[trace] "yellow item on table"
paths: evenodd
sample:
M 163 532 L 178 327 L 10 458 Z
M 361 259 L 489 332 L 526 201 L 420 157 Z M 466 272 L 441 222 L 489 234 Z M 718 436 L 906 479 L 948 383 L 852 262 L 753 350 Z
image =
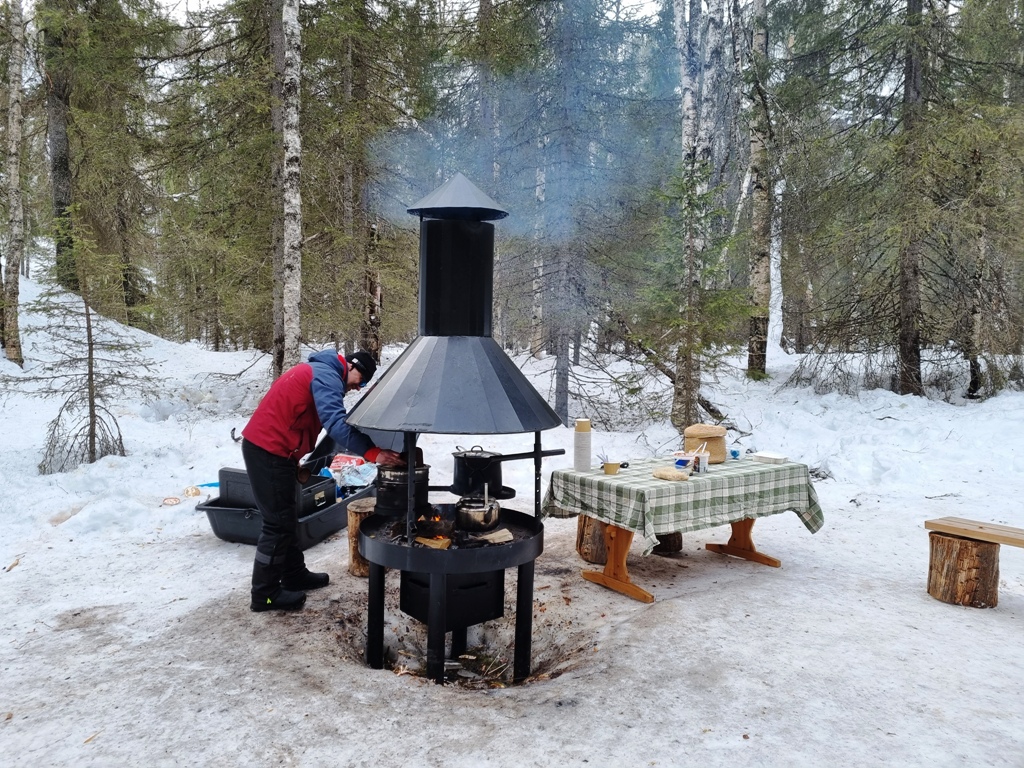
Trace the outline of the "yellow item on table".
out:
M 659 467 L 652 472 L 655 478 L 672 481 L 684 481 L 689 479 L 689 472 L 671 467 Z

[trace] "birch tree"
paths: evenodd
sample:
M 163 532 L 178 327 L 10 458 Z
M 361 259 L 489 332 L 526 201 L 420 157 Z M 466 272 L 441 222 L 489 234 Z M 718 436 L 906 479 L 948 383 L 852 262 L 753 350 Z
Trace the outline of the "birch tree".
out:
M 673 382 L 672 423 L 680 431 L 699 420 L 699 408 L 711 406 L 700 394 L 703 359 L 710 341 L 703 297 L 706 288 L 722 286 L 708 285 L 710 276 L 717 270 L 721 252 L 712 245 L 716 200 L 727 186 L 724 159 L 729 153 L 728 105 L 731 101 L 732 83 L 725 68 L 725 3 L 721 0 L 711 0 L 707 5 L 701 0 L 676 0 L 673 5 L 675 28 L 680 55 L 682 175 L 669 194 L 675 201 L 672 215 L 679 217 L 678 226 L 663 229 L 661 234 L 683 250 L 680 269 L 674 281 L 678 310 Z
M 301 140 L 299 131 L 301 36 L 298 14 L 299 0 L 270 0 L 270 35 L 274 72 L 272 83 L 272 120 L 278 156 L 274 161 L 273 174 L 278 210 L 274 218 L 274 335 L 273 374 L 275 378 L 300 361 L 300 317 L 302 236 L 301 189 Z
M 7 255 L 3 285 L 3 314 L 2 321 L 4 349 L 8 360 L 20 366 L 24 363 L 21 344 L 19 320 L 20 270 L 25 248 L 25 221 L 21 177 L 23 119 L 22 112 L 22 75 L 24 57 L 25 31 L 20 0 L 11 0 L 10 7 L 11 52 L 8 68 L 8 125 L 6 171 L 9 215 L 8 219 L 10 244 Z
M 767 137 L 770 121 L 766 89 L 768 44 L 766 0 L 754 0 L 752 10 L 751 71 L 752 75 L 751 100 L 753 113 L 750 131 L 750 171 L 752 188 L 751 197 L 752 209 L 749 265 L 750 319 L 747 371 L 748 375 L 756 378 L 765 375 L 769 323 L 772 186 L 767 147 Z

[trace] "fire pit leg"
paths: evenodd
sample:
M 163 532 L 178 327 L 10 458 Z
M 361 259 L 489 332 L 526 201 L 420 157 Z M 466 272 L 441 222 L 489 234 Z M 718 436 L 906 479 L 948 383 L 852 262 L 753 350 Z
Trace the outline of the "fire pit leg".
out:
M 429 585 L 428 627 L 427 638 L 427 677 L 439 683 L 444 683 L 446 605 L 447 575 L 443 573 L 431 573 Z
M 382 669 L 384 665 L 384 596 L 385 566 L 371 562 L 369 566 L 369 583 L 368 594 L 366 662 L 372 669 Z
M 468 644 L 468 627 L 453 628 L 452 633 L 451 658 L 454 660 L 466 652 Z
M 518 566 L 515 636 L 515 642 L 513 676 L 513 681 L 517 683 L 523 682 L 529 675 L 531 670 L 533 592 L 534 582 L 534 560 Z

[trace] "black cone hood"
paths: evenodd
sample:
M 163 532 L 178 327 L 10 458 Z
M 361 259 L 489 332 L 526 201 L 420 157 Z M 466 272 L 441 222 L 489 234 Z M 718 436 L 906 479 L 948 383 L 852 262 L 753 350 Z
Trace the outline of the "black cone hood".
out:
M 358 428 L 370 428 L 388 431 L 447 434 L 506 434 L 539 431 L 562 425 L 560 419 L 512 361 L 492 338 L 481 336 L 419 336 L 349 412 L 348 423 Z
M 349 412 L 347 422 L 358 429 L 397 432 L 452 434 L 506 434 L 541 431 L 562 425 L 560 419 L 491 336 L 493 249 L 493 225 L 488 222 L 508 215 L 460 173 L 412 207 L 408 212 L 420 215 L 419 336 Z

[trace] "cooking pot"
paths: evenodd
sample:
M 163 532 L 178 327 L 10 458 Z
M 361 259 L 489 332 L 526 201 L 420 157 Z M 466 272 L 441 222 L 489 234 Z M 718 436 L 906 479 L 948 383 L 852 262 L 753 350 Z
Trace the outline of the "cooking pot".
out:
M 385 514 L 402 514 L 408 509 L 408 489 L 409 469 L 405 467 L 382 467 L 377 468 L 377 476 L 375 482 L 377 493 L 376 511 Z M 422 509 L 428 506 L 428 497 L 429 465 L 422 464 L 414 468 L 414 509 Z
M 501 461 L 508 459 L 501 454 L 483 450 L 480 446 L 474 446 L 468 450 L 458 447 L 458 451 L 453 453 L 454 461 L 453 482 L 449 492 L 462 496 L 483 496 L 486 484 L 489 496 L 502 499 L 512 498 L 515 494 L 512 489 L 503 487 L 502 480 Z
M 449 490 L 454 494 L 462 496 L 484 496 L 485 484 L 489 490 L 488 495 L 498 499 L 512 499 L 515 495 L 515 490 L 502 485 L 501 461 L 535 459 L 538 454 L 533 452 L 512 454 L 502 454 L 485 451 L 479 446 L 473 446 L 469 451 L 457 446 L 457 452 L 453 453 L 454 461 L 453 483 Z M 539 456 L 544 457 L 565 454 L 565 449 L 554 449 L 539 452 Z
M 457 502 L 455 506 L 456 521 L 459 528 L 468 531 L 487 531 L 498 525 L 500 514 L 500 506 L 496 500 L 471 497 L 464 497 Z

